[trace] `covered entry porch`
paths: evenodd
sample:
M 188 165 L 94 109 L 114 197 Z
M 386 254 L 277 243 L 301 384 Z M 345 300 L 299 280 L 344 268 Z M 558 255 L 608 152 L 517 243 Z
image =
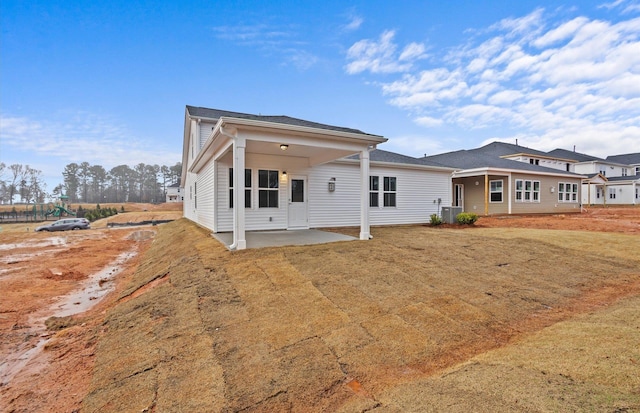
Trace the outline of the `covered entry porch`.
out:
M 206 190 L 197 182 L 198 207 L 196 212 L 203 223 L 215 233 L 231 233 L 234 239 L 227 245 L 231 249 L 244 249 L 249 247 L 249 231 L 263 230 L 304 230 L 314 227 L 310 220 L 310 209 L 316 212 L 321 208 L 326 214 L 334 214 L 338 218 L 346 205 L 328 201 L 336 198 L 333 192 L 336 184 L 332 162 L 355 154 L 359 155 L 358 166 L 345 178 L 356 185 L 349 186 L 348 206 L 359 211 L 360 239 L 369 239 L 369 152 L 387 139 L 355 130 L 316 124 L 299 124 L 286 118 L 270 121 L 222 116 L 218 119 L 187 172 L 207 185 Z M 344 195 L 346 186 L 342 185 L 339 192 Z M 318 167 L 326 177 L 319 178 Z M 206 202 L 207 210 L 202 207 Z

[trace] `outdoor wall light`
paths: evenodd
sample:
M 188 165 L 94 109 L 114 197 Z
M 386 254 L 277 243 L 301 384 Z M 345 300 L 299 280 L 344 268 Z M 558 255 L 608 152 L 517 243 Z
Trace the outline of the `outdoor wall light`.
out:
M 281 143 L 280 148 L 282 151 L 286 151 L 288 149 L 288 145 L 286 144 L 282 144 Z
M 334 192 L 335 190 L 335 182 L 336 180 L 333 176 L 328 183 L 328 191 L 330 192 Z
M 556 187 L 552 186 L 550 188 L 550 193 L 554 193 L 555 192 L 555 188 Z

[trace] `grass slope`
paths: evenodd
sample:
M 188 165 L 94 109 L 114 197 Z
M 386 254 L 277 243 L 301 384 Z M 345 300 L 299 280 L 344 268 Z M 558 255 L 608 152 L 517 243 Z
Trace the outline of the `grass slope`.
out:
M 636 343 L 640 342 L 640 323 L 637 315 L 640 278 L 637 237 L 607 234 L 556 232 L 548 239 L 525 230 L 449 230 L 415 227 L 375 229 L 373 241 L 228 252 L 204 230 L 184 220 L 163 225 L 132 281 L 106 319 L 96 353 L 96 367 L 89 395 L 83 400 L 83 411 L 208 411 L 212 412 L 307 411 L 555 411 L 640 409 L 640 382 L 635 368 L 640 361 Z

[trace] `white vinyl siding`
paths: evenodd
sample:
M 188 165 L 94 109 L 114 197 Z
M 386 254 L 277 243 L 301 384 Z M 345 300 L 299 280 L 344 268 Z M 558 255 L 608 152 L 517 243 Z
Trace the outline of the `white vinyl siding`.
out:
M 360 167 L 358 163 L 337 162 L 308 167 L 304 160 L 279 156 L 247 154 L 244 167 L 252 170 L 252 199 L 251 208 L 245 208 L 246 231 L 287 229 L 289 179 L 281 174 L 285 169 L 288 176 L 300 175 L 307 176 L 308 223 L 310 228 L 360 226 L 360 204 L 361 188 Z M 382 225 L 428 223 L 431 214 L 440 213 L 441 207 L 451 205 L 451 183 L 449 171 L 431 171 L 418 169 L 381 167 L 371 164 L 370 175 L 380 177 L 380 208 L 369 208 L 370 225 Z M 233 227 L 233 209 L 229 209 L 229 170 L 232 166 L 231 153 L 218 160 L 216 174 L 210 171 L 213 163 L 203 168 L 197 185 L 198 193 L 198 213 L 193 220 L 200 219 L 200 224 L 218 232 L 230 232 Z M 258 208 L 258 173 L 259 169 L 279 171 L 278 208 Z M 396 208 L 383 208 L 383 178 L 396 177 Z M 214 208 L 209 207 L 214 189 L 213 180 L 218 188 Z M 335 182 L 335 190 L 329 191 L 328 182 Z M 214 229 L 214 210 L 217 223 Z
M 209 137 L 211 135 L 212 131 L 215 126 L 215 124 L 207 122 L 202 121 L 199 126 L 199 130 L 198 151 L 203 147 L 206 141 Z
M 214 230 L 215 203 L 214 190 L 213 192 L 215 177 L 214 162 L 210 161 L 200 172 L 198 176 L 197 186 L 194 182 L 194 198 L 196 194 L 195 190 L 197 189 L 197 208 L 196 213 L 198 218 L 198 222 L 203 226 L 210 229 Z M 195 206 L 195 198 L 194 200 L 194 208 Z

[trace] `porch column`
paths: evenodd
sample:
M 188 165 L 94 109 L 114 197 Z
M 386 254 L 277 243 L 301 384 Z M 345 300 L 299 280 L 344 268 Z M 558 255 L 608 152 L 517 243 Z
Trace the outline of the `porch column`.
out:
M 506 194 L 508 201 L 508 214 L 511 215 L 512 213 L 512 195 L 511 197 L 512 191 L 512 175 L 510 172 L 508 175 L 508 186 Z
M 237 137 L 233 138 L 233 185 L 234 189 L 233 194 L 233 226 L 234 240 L 232 245 L 236 250 L 246 249 L 245 226 L 244 178 L 245 162 L 245 154 L 246 142 L 245 138 Z
M 489 215 L 489 177 L 488 173 L 485 173 L 484 192 L 484 215 L 487 216 Z
M 369 153 L 368 148 L 360 152 L 360 163 L 361 185 L 361 197 L 360 226 L 361 228 L 359 240 L 367 240 L 371 238 L 370 232 L 369 215 Z

